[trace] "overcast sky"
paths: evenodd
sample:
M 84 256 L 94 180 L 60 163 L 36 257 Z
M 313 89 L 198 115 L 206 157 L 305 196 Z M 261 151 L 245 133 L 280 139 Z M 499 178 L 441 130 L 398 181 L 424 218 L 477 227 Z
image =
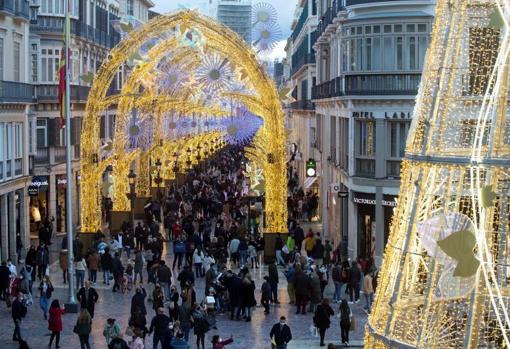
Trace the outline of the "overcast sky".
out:
M 263 1 L 253 0 L 253 4 L 261 2 L 266 2 L 271 4 L 277 9 L 279 22 L 282 32 L 282 40 L 277 47 L 268 58 L 271 59 L 277 57 L 281 58 L 285 56 L 284 48 L 286 40 L 290 35 L 291 31 L 290 29 L 296 5 L 298 0 L 267 0 Z M 210 0 L 152 0 L 155 4 L 153 10 L 163 14 L 183 7 L 205 9 Z

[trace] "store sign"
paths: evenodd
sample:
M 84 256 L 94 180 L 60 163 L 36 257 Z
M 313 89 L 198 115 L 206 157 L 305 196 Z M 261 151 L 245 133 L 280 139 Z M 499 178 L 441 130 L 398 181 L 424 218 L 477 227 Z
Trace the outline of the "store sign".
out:
M 48 188 L 48 177 L 44 176 L 33 176 L 32 181 L 27 190 L 29 196 L 36 196 L 41 192 L 46 192 Z
M 376 203 L 375 195 L 371 194 L 355 193 L 353 197 L 353 202 L 357 204 L 374 205 L 375 207 Z M 396 207 L 397 205 L 396 201 L 394 200 L 388 200 L 383 198 L 382 202 L 381 202 L 383 206 Z

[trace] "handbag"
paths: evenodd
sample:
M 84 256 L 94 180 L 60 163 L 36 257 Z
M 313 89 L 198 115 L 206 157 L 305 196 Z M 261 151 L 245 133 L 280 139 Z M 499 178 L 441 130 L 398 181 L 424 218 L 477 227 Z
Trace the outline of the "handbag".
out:
M 352 316 L 351 319 L 350 323 L 350 327 L 349 331 L 355 331 L 356 329 L 356 322 L 354 316 Z
M 78 326 L 79 325 L 75 325 L 73 329 L 73 332 L 77 334 L 79 333 Z

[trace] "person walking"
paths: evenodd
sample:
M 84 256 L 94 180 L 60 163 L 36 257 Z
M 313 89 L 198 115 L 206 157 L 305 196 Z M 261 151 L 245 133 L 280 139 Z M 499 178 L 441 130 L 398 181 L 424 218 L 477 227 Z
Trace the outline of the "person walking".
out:
M 321 295 L 321 284 L 319 276 L 317 273 L 316 267 L 317 266 L 313 265 L 312 266 L 311 272 L 309 276 L 310 290 L 310 307 L 309 312 L 315 312 L 315 308 L 320 302 L 322 298 Z
M 349 333 L 351 325 L 351 321 L 352 315 L 351 310 L 348 304 L 347 300 L 343 299 L 341 303 L 339 308 L 340 314 L 340 322 L 341 334 L 342 344 L 349 346 Z
M 82 307 L 78 316 L 76 324 L 73 331 L 79 336 L 80 343 L 81 349 L 90 349 L 91 347 L 89 341 L 89 336 L 91 332 L 92 326 L 92 317 L 86 307 Z
M 318 305 L 313 318 L 314 324 L 318 329 L 320 337 L 320 346 L 325 346 L 324 340 L 326 331 L 330 325 L 330 316 L 334 316 L 334 312 L 329 303 L 329 300 L 326 298 L 322 300 L 321 305 Z
M 268 280 L 268 276 L 264 276 L 264 281 L 261 287 L 261 304 L 263 305 L 264 309 L 264 314 L 268 315 L 270 313 L 270 309 L 269 304 L 271 300 L 272 290 L 271 291 L 271 286 Z
M 204 257 L 204 255 L 200 247 L 198 247 L 194 250 L 193 255 L 193 262 L 195 269 L 195 276 L 197 279 L 203 276 L 202 268 Z
M 143 267 L 146 262 L 142 252 L 140 249 L 137 249 L 135 253 L 134 264 L 134 274 L 133 283 L 136 284 L 137 280 L 137 275 L 139 276 L 140 284 L 143 284 Z
M 278 323 L 274 324 L 269 334 L 273 344 L 275 345 L 276 349 L 287 349 L 287 345 L 292 339 L 291 328 L 287 325 L 285 316 L 281 316 Z
M 23 292 L 18 292 L 16 299 L 12 302 L 11 309 L 11 314 L 14 324 L 14 330 L 12 340 L 17 341 L 21 343 L 23 340 L 21 334 L 21 330 L 20 326 L 23 318 L 27 315 L 27 308 L 23 301 Z
M 283 239 L 282 239 L 280 234 L 278 233 L 276 238 L 275 241 L 275 251 L 276 261 L 278 265 L 285 266 L 285 262 L 282 256 L 282 250 L 284 246 L 284 244 Z
M 310 296 L 310 282 L 308 277 L 302 270 L 300 265 L 297 264 L 294 277 L 294 283 L 296 298 L 296 314 L 306 314 L 306 307 L 308 300 Z
M 36 261 L 38 268 L 38 276 L 39 280 L 42 280 L 43 276 L 47 275 L 46 274 L 46 270 L 48 266 L 49 262 L 49 253 L 48 249 L 44 243 L 41 243 L 38 248 L 36 254 Z
M 156 274 L 158 281 L 163 291 L 165 301 L 169 299 L 170 295 L 170 289 L 172 274 L 170 268 L 165 264 L 167 263 L 163 260 L 162 259 L 159 263 Z
M 153 318 L 149 330 L 149 334 L 154 333 L 153 338 L 153 349 L 157 349 L 160 342 L 161 344 L 161 348 L 164 349 L 164 343 L 167 337 L 170 334 L 169 331 L 170 318 L 165 314 L 164 308 L 158 308 L 157 313 Z
M 112 269 L 113 263 L 112 257 L 110 253 L 108 246 L 104 251 L 100 258 L 101 263 L 101 267 L 103 271 L 103 283 L 108 286 L 110 285 L 110 277 Z
M 112 340 L 118 336 L 121 332 L 121 330 L 120 326 L 116 321 L 114 318 L 108 318 L 103 330 L 103 337 L 104 335 L 106 341 L 106 345 L 109 346 Z
M 61 347 L 59 345 L 60 341 L 60 334 L 63 329 L 62 320 L 62 316 L 65 312 L 63 307 L 60 304 L 58 299 L 54 299 L 51 304 L 49 312 L 48 328 L 51 333 L 49 345 L 50 349 L 55 338 L 56 349 Z
M 279 304 L 278 297 L 278 286 L 279 278 L 278 274 L 277 265 L 276 266 L 277 261 L 275 259 L 275 262 L 270 264 L 268 268 L 269 280 L 268 280 L 271 286 L 272 294 L 272 300 L 273 304 Z
M 364 309 L 368 312 L 370 312 L 372 303 L 373 301 L 374 290 L 373 285 L 373 277 L 372 273 L 367 273 L 364 278 L 363 283 L 363 291 L 366 302 L 366 304 Z
M 296 300 L 295 292 L 294 279 L 294 274 L 295 270 L 293 264 L 289 262 L 287 269 L 284 272 L 287 282 L 287 291 L 289 296 L 290 304 L 295 304 Z
M 99 261 L 99 257 L 95 250 L 92 250 L 87 259 L 88 269 L 88 273 L 89 277 L 88 280 L 92 282 L 93 285 L 95 285 L 97 281 L 97 273 Z
M 61 251 L 59 255 L 59 265 L 62 271 L 63 283 L 66 284 L 68 277 L 68 255 L 67 250 L 61 250 Z
M 115 252 L 114 257 L 112 261 L 112 272 L 114 280 L 114 284 L 112 290 L 112 292 L 116 292 L 116 291 L 121 289 L 121 279 L 123 275 L 124 271 L 124 268 L 121 261 L 119 252 Z
M 95 304 L 98 300 L 99 297 L 96 291 L 91 285 L 89 281 L 85 281 L 84 286 L 78 291 L 77 298 L 80 303 L 81 307 L 87 309 L 89 315 L 92 319 L 94 316 Z
M 130 314 L 133 315 L 137 310 L 141 311 L 143 315 L 146 315 L 147 313 L 145 305 L 145 299 L 147 295 L 147 293 L 143 287 L 139 285 L 138 285 L 135 290 L 135 294 L 133 296 L 131 301 L 131 305 Z
M 342 284 L 342 269 L 339 261 L 337 261 L 331 270 L 331 275 L 334 285 L 334 289 L 335 289 L 333 298 L 333 302 L 338 303 L 339 303 L 341 298 Z
M 251 322 L 251 308 L 256 306 L 257 304 L 255 297 L 255 291 L 256 287 L 254 282 L 251 277 L 250 274 L 246 274 L 244 278 L 243 278 L 241 290 L 242 296 L 242 307 L 244 308 L 244 312 L 246 317 L 246 322 Z
M 350 300 L 351 304 L 360 302 L 359 301 L 360 295 L 360 290 L 361 272 L 358 265 L 357 261 L 352 261 L 351 267 L 349 270 L 349 290 Z
M 39 304 L 44 316 L 45 320 L 47 320 L 48 319 L 49 301 L 51 299 L 52 293 L 54 289 L 52 284 L 48 276 L 44 276 L 39 286 L 40 296 Z
M 194 333 L 196 337 L 196 343 L 197 349 L 205 349 L 205 335 L 209 330 L 209 325 L 207 321 L 205 316 L 205 312 L 198 306 L 194 305 L 194 309 L 192 312 L 192 317 L 193 323 Z
M 75 265 L 76 285 L 77 288 L 80 288 L 84 286 L 85 270 L 87 269 L 87 265 L 83 257 L 79 256 L 76 260 Z
M 9 297 L 10 275 L 10 272 L 5 261 L 3 261 L 0 266 L 0 300 L 7 300 Z

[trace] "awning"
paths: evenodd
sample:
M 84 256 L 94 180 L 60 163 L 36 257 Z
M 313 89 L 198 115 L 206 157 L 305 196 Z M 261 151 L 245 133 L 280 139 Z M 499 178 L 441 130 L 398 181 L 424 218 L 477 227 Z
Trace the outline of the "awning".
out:
M 317 177 L 307 177 L 304 182 L 304 189 L 309 189 L 314 183 L 317 179 Z

